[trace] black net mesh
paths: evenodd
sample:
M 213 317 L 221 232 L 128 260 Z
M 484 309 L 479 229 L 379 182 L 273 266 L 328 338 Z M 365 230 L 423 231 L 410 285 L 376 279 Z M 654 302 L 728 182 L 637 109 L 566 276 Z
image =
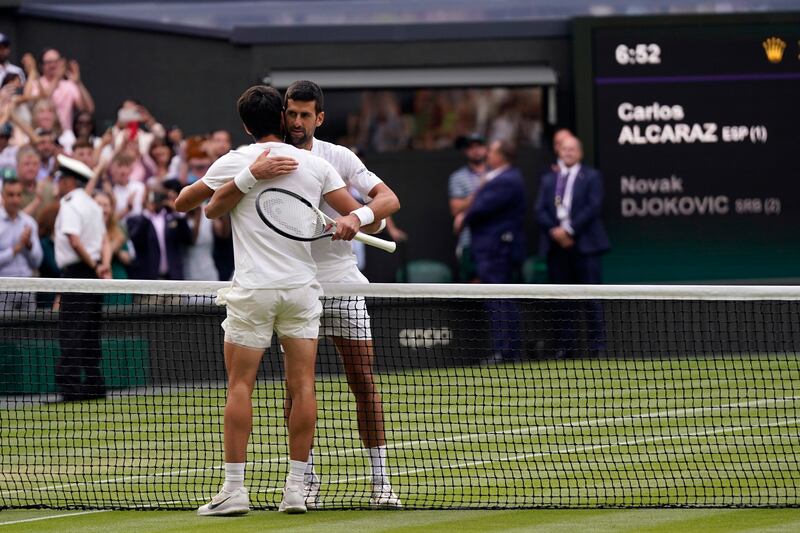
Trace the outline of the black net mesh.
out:
M 797 506 L 800 481 L 798 432 L 800 303 L 788 301 L 466 299 L 460 286 L 451 298 L 355 297 L 326 299 L 327 326 L 345 348 L 374 342 L 374 364 L 365 367 L 366 358 L 352 358 L 348 373 L 330 338 L 320 341 L 317 370 L 318 420 L 313 454 L 324 508 L 368 508 L 372 478 L 369 456 L 359 435 L 357 403 L 349 385 L 367 400 L 361 416 L 380 420 L 369 384 L 371 374 L 382 405 L 390 480 L 405 508 L 454 508 L 720 506 Z M 224 308 L 215 306 L 212 295 L 179 295 L 0 292 L 0 507 L 117 508 L 194 509 L 218 492 L 223 479 L 222 420 L 226 380 L 222 354 Z M 286 429 L 284 423 L 283 355 L 275 342 L 264 355 L 254 396 L 254 417 L 245 482 L 254 508 L 276 509 L 287 471 Z

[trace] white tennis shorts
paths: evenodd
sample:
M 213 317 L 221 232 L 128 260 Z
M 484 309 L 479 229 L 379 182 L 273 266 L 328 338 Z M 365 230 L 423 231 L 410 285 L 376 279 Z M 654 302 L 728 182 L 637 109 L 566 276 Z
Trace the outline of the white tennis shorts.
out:
M 324 299 L 320 332 L 320 336 L 339 337 L 354 340 L 372 340 L 370 320 L 364 297 L 350 297 L 344 298 L 334 297 Z M 335 283 L 369 283 L 367 279 L 357 268 L 353 267 L 341 278 L 337 277 Z
M 225 305 L 227 309 L 227 316 L 222 325 L 225 332 L 225 341 L 248 347 L 259 348 L 267 348 L 271 345 L 273 331 L 281 338 L 317 338 L 319 334 L 320 317 L 322 310 L 320 299 L 323 291 L 316 281 L 304 287 L 289 289 L 248 289 L 235 285 L 218 290 L 216 305 Z

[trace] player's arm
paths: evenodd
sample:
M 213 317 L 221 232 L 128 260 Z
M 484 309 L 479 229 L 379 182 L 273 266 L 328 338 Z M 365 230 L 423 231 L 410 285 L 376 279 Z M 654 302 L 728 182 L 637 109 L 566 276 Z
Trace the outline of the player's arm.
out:
M 214 190 L 200 179 L 189 186 L 182 188 L 175 202 L 175 207 L 176 211 L 187 213 L 199 206 L 214 194 Z
M 337 230 L 332 239 L 335 240 L 352 240 L 356 232 L 360 231 L 366 233 L 374 233 L 380 230 L 381 226 L 381 219 L 377 219 L 371 223 L 361 226 L 361 221 L 359 217 L 352 212 L 364 207 L 343 187 L 330 192 L 323 195 L 326 202 L 338 212 L 342 215 L 336 220 L 337 226 Z
M 246 194 L 237 184 L 237 179 L 243 174 L 241 173 L 233 180 L 229 181 L 214 191 L 210 201 L 205 208 L 205 214 L 208 219 L 215 219 L 229 213 L 239 202 Z M 249 169 L 246 168 L 243 173 L 249 174 Z
M 367 206 L 373 211 L 375 220 L 384 219 L 390 216 L 399 210 L 401 206 L 398 198 L 392 189 L 384 183 L 378 183 L 369 191 L 368 196 L 372 199 Z

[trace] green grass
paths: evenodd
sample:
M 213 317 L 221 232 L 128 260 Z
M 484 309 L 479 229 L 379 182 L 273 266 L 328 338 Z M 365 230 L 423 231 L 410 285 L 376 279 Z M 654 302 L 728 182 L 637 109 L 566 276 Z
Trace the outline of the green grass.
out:
M 775 356 L 751 358 L 539 361 L 500 366 L 418 370 L 381 376 L 393 484 L 408 508 L 495 507 L 766 506 L 800 505 L 797 489 L 800 478 L 797 402 L 800 397 L 800 366 L 796 359 Z M 216 492 L 221 482 L 223 389 L 216 385 L 197 385 L 80 404 L 52 404 L 0 410 L 0 506 L 105 507 L 193 509 Z M 357 435 L 353 397 L 340 377 L 329 377 L 318 380 L 319 418 L 315 449 L 327 507 L 361 509 L 368 501 L 368 467 Z M 544 512 L 482 512 L 472 515 L 459 511 L 431 513 L 318 513 L 287 522 L 275 513 L 257 513 L 234 524 L 313 524 L 315 520 L 329 520 L 347 529 L 350 522 L 381 520 L 398 527 L 452 527 L 466 529 L 482 522 L 492 525 L 500 517 L 519 521 L 518 528 L 539 520 L 579 524 L 585 516 L 613 528 L 613 520 L 626 525 L 624 516 L 647 517 L 649 511 L 631 514 L 615 511 L 578 514 Z M 261 382 L 255 392 L 255 426 L 249 454 L 247 482 L 255 509 L 275 509 L 286 472 L 281 382 Z M 87 523 L 109 519 L 172 520 L 176 524 L 195 524 L 193 514 L 99 513 L 69 519 Z M 733 517 L 724 511 L 670 512 L 664 522 Z M 794 512 L 774 512 L 750 516 L 785 516 L 790 522 L 799 519 Z M 224 521 L 197 521 L 198 530 L 210 523 L 228 524 Z
M 500 531 L 509 532 L 638 532 L 644 533 L 675 532 L 739 533 L 744 532 L 762 533 L 800 531 L 800 509 L 756 509 L 742 510 L 720 509 L 629 509 L 625 510 L 562 510 L 436 511 L 395 512 L 377 511 L 330 511 L 288 516 L 275 512 L 253 512 L 246 516 L 231 518 L 201 518 L 190 512 L 165 512 L 117 511 L 78 515 L 62 511 L 5 511 L 0 514 L 0 532 L 48 532 L 79 531 L 83 533 L 147 532 L 258 532 L 276 530 L 293 533 L 302 532 L 351 533 L 355 531 L 386 532 L 412 532 L 449 531 L 472 532 Z M 31 519 L 35 522 L 16 522 Z

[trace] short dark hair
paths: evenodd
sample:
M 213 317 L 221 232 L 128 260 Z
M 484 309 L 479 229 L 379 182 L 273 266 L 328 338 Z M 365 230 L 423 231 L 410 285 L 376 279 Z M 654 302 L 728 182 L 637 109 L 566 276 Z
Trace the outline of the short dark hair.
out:
M 247 129 L 256 140 L 269 135 L 282 136 L 282 121 L 283 106 L 280 93 L 274 88 L 264 85 L 257 85 L 247 89 L 240 97 L 237 102 L 237 108 L 241 119 Z
M 284 105 L 288 105 L 288 99 L 299 101 L 306 102 L 315 101 L 315 112 L 318 114 L 324 111 L 324 97 L 321 88 L 314 82 L 306 80 L 299 80 L 292 83 L 286 90 L 285 95 Z

